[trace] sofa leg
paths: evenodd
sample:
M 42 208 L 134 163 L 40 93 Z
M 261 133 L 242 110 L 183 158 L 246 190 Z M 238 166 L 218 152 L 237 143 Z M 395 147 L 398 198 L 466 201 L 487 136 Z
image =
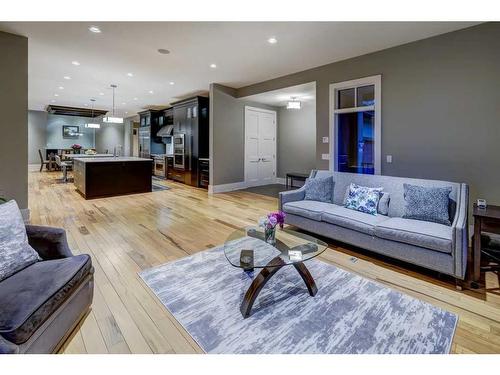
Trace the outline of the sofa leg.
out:
M 455 287 L 457 291 L 463 291 L 463 281 L 457 278 L 455 280 Z

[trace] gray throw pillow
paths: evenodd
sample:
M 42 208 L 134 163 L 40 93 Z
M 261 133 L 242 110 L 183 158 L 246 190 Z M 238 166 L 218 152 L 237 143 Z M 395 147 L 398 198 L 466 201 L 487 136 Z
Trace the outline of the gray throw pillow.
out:
M 16 202 L 12 200 L 8 202 L 0 205 L 0 281 L 38 261 L 38 253 L 29 245 L 23 218 Z
M 378 207 L 377 209 L 379 214 L 388 216 L 390 198 L 390 194 L 387 192 L 382 192 L 378 203 Z
M 451 223 L 449 217 L 449 195 L 452 191 L 452 187 L 426 187 L 408 184 L 404 184 L 404 188 L 405 210 L 403 218 L 413 219 L 438 223 L 451 226 Z
M 309 178 L 305 185 L 305 200 L 319 201 L 321 202 L 332 203 L 333 191 L 334 186 L 333 175 L 328 177 Z

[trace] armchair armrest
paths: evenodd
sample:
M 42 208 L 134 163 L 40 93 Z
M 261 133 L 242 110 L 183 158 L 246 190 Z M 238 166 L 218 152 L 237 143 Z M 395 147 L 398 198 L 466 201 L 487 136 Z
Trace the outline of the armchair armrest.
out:
M 18 354 L 19 352 L 19 347 L 16 345 L 10 342 L 5 339 L 0 335 L 0 354 Z
M 464 280 L 467 263 L 469 239 L 468 236 L 468 210 L 469 198 L 468 185 L 464 184 L 461 184 L 460 189 L 459 199 L 457 199 L 457 210 L 456 217 L 452 225 L 453 235 L 453 252 L 455 259 L 455 275 Z
M 299 189 L 290 191 L 280 192 L 279 195 L 279 209 L 282 210 L 285 203 L 304 200 L 305 196 L 305 187 L 303 186 Z
M 64 258 L 73 256 L 73 255 L 68 245 L 66 237 L 66 233 L 64 229 L 44 226 L 26 225 L 26 230 L 29 244 L 37 251 L 42 259 L 46 260 Z

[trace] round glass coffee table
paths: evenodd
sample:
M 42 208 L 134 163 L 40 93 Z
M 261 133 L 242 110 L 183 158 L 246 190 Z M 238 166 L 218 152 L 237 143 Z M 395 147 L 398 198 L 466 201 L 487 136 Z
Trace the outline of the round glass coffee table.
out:
M 265 241 L 264 229 L 257 227 L 245 227 L 235 231 L 229 236 L 224 245 L 224 252 L 227 259 L 232 266 L 240 268 L 246 271 L 252 271 L 256 269 L 261 269 L 259 274 L 255 278 L 247 291 L 241 304 L 240 310 L 244 318 L 249 317 L 254 303 L 261 290 L 270 278 L 283 267 L 292 265 L 299 273 L 306 285 L 311 296 L 315 296 L 317 292 L 317 287 L 314 280 L 304 262 L 317 256 L 325 251 L 327 247 L 326 243 L 311 236 L 291 229 L 276 229 L 275 243 L 269 243 Z

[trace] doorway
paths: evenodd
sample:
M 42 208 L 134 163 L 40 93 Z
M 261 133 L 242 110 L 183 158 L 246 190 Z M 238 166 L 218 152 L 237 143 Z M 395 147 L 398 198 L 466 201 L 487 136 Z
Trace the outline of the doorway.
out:
M 245 185 L 251 187 L 276 183 L 276 141 L 277 119 L 276 111 L 247 106 L 245 106 Z

